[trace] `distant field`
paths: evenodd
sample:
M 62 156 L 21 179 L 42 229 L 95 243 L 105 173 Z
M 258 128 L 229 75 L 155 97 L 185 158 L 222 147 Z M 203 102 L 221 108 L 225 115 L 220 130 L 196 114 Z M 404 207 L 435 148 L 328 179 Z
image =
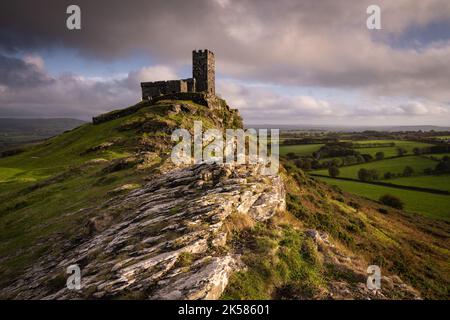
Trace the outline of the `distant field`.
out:
M 307 144 L 305 145 L 296 145 L 284 146 L 280 146 L 280 155 L 285 155 L 288 153 L 294 153 L 300 155 L 309 155 L 316 151 L 322 146 L 325 144 Z
M 397 148 L 400 147 L 406 150 L 409 155 L 413 155 L 413 149 L 417 147 L 421 148 L 434 145 L 432 144 L 412 141 L 394 140 L 366 140 L 362 141 L 340 140 L 343 141 L 352 142 L 356 145 L 363 145 L 373 143 L 383 144 L 384 143 L 395 143 L 395 146 L 358 148 L 354 149 L 363 154 L 369 154 L 374 157 L 379 152 L 384 152 L 385 158 L 397 156 Z M 280 155 L 285 155 L 290 152 L 298 154 L 303 156 L 312 154 L 312 152 L 316 151 L 325 144 L 311 144 L 307 145 L 302 145 L 280 146 Z M 325 158 L 320 161 L 322 162 L 331 160 L 335 158 Z
M 67 119 L 63 118 L 57 119 L 24 119 L 4 118 L 0 118 L 0 152 L 6 150 L 17 148 L 25 144 L 42 140 L 59 134 L 67 130 L 72 129 L 81 125 L 86 122 L 75 119 Z
M 336 185 L 345 191 L 369 198 L 369 199 L 378 200 L 383 194 L 391 194 L 400 198 L 405 204 L 405 210 L 411 212 L 419 213 L 427 216 L 446 220 L 450 222 L 450 196 L 433 194 L 424 192 L 404 190 L 388 187 L 373 185 L 361 182 L 355 182 L 322 177 L 319 179 L 331 185 Z
M 440 153 L 436 154 L 429 154 L 425 156 L 431 157 L 438 158 L 436 159 L 441 159 L 445 156 L 446 156 L 450 157 L 450 153 Z
M 376 152 L 384 152 L 385 157 L 392 157 L 397 155 L 397 148 L 400 147 L 406 150 L 409 154 L 413 154 L 413 149 L 417 147 L 421 148 L 429 146 L 432 146 L 432 144 L 417 142 L 413 141 L 393 140 L 369 140 L 367 141 L 358 141 L 353 143 L 355 144 L 382 143 L 395 143 L 395 146 L 391 147 L 380 147 L 358 148 L 355 149 L 362 154 L 369 154 L 375 157 Z
M 402 157 L 377 161 L 344 167 L 339 168 L 340 172 L 340 177 L 344 177 L 349 178 L 358 179 L 358 172 L 361 168 L 372 169 L 376 169 L 381 177 L 385 172 L 398 173 L 402 173 L 406 165 L 407 166 L 411 166 L 416 173 L 422 173 L 424 169 L 429 168 L 435 168 L 437 162 L 428 158 L 421 156 L 406 156 Z M 328 175 L 328 170 L 326 169 L 319 170 L 313 171 L 313 173 L 323 175 Z
M 450 175 L 441 175 L 437 176 L 431 175 L 426 175 L 422 176 L 403 177 L 394 179 L 385 180 L 385 182 L 401 185 L 419 187 L 429 188 L 450 191 Z
M 335 159 L 339 160 L 343 157 L 330 157 L 328 158 L 324 158 L 319 160 L 319 163 L 329 162 L 334 160 Z

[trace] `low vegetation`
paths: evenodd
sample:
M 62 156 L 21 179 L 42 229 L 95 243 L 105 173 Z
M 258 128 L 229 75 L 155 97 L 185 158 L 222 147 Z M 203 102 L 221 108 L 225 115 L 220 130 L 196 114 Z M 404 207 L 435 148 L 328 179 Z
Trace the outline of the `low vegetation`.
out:
M 348 292 L 346 297 L 363 298 L 358 294 L 361 283 L 365 281 L 365 268 L 370 264 L 378 264 L 382 269 L 384 275 L 397 274 L 409 284 L 417 288 L 425 298 L 446 298 L 449 281 L 448 275 L 445 271 L 448 259 L 448 223 L 405 213 L 391 207 L 354 196 L 316 181 L 290 163 L 285 163 L 285 178 L 287 190 L 287 212 L 281 213 L 266 223 L 246 227 L 235 232 L 234 237 L 229 240 L 230 244 L 238 248 L 247 269 L 233 275 L 222 299 L 326 299 L 341 297 L 342 292 Z M 305 230 L 315 230 L 328 235 L 336 243 L 337 248 L 316 244 Z M 390 291 L 385 283 L 384 292 L 391 298 L 405 298 L 399 290 Z M 333 253 L 336 250 L 349 254 L 340 263 Z M 344 289 L 336 289 L 342 283 L 346 284 Z

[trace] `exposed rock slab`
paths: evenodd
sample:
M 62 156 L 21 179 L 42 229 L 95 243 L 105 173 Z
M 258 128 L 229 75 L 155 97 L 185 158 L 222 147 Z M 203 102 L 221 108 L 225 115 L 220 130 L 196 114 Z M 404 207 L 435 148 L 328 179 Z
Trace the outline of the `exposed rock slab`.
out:
M 226 218 L 234 212 L 250 215 L 254 219 L 260 221 L 268 219 L 278 211 L 285 209 L 285 196 L 283 184 L 279 176 L 263 176 L 259 174 L 261 167 L 241 165 L 237 166 L 201 164 L 182 169 L 177 169 L 155 177 L 150 183 L 125 195 L 112 198 L 97 209 L 95 217 L 90 221 L 91 235 L 76 245 L 68 245 L 64 253 L 47 255 L 26 272 L 24 276 L 10 286 L 1 290 L 0 294 L 6 298 L 39 299 L 105 298 L 123 297 L 161 299 L 218 299 L 227 284 L 230 274 L 241 267 L 239 256 L 228 250 L 223 250 L 227 235 L 222 226 Z M 79 265 L 82 273 L 82 289 L 78 291 L 66 289 L 66 268 L 73 264 Z

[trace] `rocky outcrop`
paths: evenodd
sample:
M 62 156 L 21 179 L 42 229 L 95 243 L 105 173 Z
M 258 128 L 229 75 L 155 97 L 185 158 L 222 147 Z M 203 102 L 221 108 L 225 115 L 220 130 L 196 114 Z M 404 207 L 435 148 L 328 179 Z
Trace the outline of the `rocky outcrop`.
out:
M 125 195 L 114 197 L 96 209 L 95 217 L 88 224 L 90 235 L 75 245 L 68 243 L 64 252 L 43 257 L 40 262 L 31 268 L 17 281 L 0 292 L 1 296 L 9 298 L 69 299 L 76 298 L 102 298 L 127 297 L 147 299 L 218 299 L 227 284 L 230 274 L 243 267 L 238 255 L 227 247 L 228 228 L 224 228 L 224 223 L 230 215 L 245 214 L 257 221 L 263 221 L 271 217 L 279 210 L 285 210 L 284 187 L 280 177 L 260 175 L 261 165 L 240 165 L 236 166 L 207 164 L 202 164 L 180 169 L 176 169 L 155 177 L 146 185 Z M 66 268 L 75 263 L 82 269 L 82 290 L 70 290 L 66 288 Z

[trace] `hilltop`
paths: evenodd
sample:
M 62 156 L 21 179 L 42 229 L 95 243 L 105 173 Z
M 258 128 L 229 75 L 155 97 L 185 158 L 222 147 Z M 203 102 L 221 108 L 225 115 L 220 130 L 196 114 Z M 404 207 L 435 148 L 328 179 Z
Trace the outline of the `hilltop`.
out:
M 30 147 L 20 154 L 0 159 L 0 296 L 4 298 L 62 298 L 217 299 L 331 299 L 448 298 L 449 223 L 403 212 L 331 187 L 308 175 L 287 161 L 281 169 L 279 176 L 262 176 L 259 166 L 241 165 L 237 166 L 205 164 L 177 167 L 170 161 L 171 132 L 178 127 L 193 130 L 193 121 L 202 120 L 204 128 L 241 128 L 243 124 L 239 113 L 220 99 L 191 93 L 170 95 L 143 101 L 133 106 L 96 117 L 94 121 Z M 84 287 L 79 292 L 65 289 L 66 266 L 78 263 L 82 269 Z M 366 267 L 375 263 L 383 269 L 382 290 L 376 294 L 365 287 Z

